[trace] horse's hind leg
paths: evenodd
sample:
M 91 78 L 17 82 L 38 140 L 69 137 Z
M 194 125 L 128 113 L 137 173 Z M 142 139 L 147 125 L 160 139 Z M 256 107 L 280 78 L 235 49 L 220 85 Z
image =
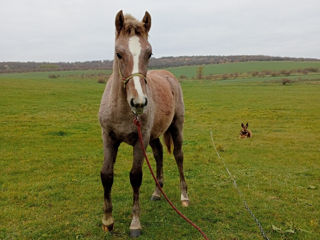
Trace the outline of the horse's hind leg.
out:
M 150 141 L 150 145 L 152 149 L 154 157 L 156 161 L 156 176 L 159 183 L 162 188 L 163 186 L 163 148 L 159 138 Z M 151 200 L 160 200 L 161 194 L 160 190 L 159 189 L 156 184 L 155 189 L 152 195 Z
M 181 201 L 183 206 L 186 207 L 189 205 L 189 200 L 187 192 L 187 183 L 186 185 L 183 169 L 183 158 L 184 160 L 182 148 L 183 138 L 183 117 L 180 118 L 175 118 L 174 121 L 170 127 L 169 130 L 171 134 L 174 146 L 174 148 L 173 153 L 178 167 L 180 178 L 181 197 Z
M 107 134 L 103 132 L 104 154 L 104 160 L 103 165 L 101 171 L 101 179 L 104 190 L 104 214 L 102 220 L 102 226 L 104 231 L 109 231 L 113 230 L 114 221 L 112 217 L 112 211 L 111 190 L 113 182 L 113 171 L 114 163 L 116 159 L 117 151 L 118 151 L 119 143 L 115 141 Z

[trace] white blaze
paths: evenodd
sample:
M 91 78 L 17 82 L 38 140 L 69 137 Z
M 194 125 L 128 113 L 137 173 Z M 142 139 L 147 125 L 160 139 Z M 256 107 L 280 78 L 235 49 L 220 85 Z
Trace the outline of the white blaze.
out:
M 138 73 L 139 71 L 139 60 L 141 49 L 141 45 L 138 37 L 136 36 L 134 36 L 129 39 L 129 49 L 133 57 L 133 67 L 132 74 L 134 73 Z M 144 99 L 144 95 L 142 89 L 139 77 L 137 76 L 133 76 L 134 86 L 138 94 L 138 97 L 137 102 L 141 103 L 145 101 Z

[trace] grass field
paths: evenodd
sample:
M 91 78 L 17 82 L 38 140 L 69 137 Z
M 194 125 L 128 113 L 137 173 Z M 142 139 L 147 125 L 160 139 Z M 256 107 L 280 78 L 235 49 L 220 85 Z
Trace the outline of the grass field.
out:
M 174 203 L 207 233 L 210 239 L 262 239 L 257 226 L 245 209 L 222 164 L 211 146 L 210 131 L 220 152 L 234 176 L 250 207 L 261 222 L 270 239 L 320 239 L 320 74 L 316 73 L 303 76 L 304 80 L 283 86 L 279 77 L 254 78 L 216 81 L 200 80 L 187 80 L 182 82 L 186 111 L 184 134 L 185 173 L 189 189 L 190 207 L 185 209 L 180 208 L 180 200 L 178 173 L 173 156 L 166 153 L 164 163 L 165 190 Z M 0 75 L 0 220 L 0 239 L 128 239 L 132 199 L 132 192 L 129 180 L 129 173 L 132 160 L 132 149 L 124 144 L 120 147 L 115 169 L 115 178 L 112 192 L 115 223 L 115 233 L 102 233 L 101 226 L 103 191 L 100 181 L 100 170 L 103 158 L 102 145 L 97 115 L 104 84 L 98 84 L 96 77 L 87 77 L 96 71 L 59 72 L 60 78 L 50 80 L 47 73 L 5 74 Z M 164 201 L 154 202 L 149 200 L 155 186 L 145 163 L 143 182 L 140 195 L 142 212 L 141 218 L 143 229 L 142 239 L 201 239 L 200 234 L 177 216 Z M 298 62 L 250 62 L 205 66 L 204 74 L 215 73 L 244 72 L 266 70 L 279 70 L 309 67 L 320 67 L 320 63 Z M 248 122 L 253 134 L 253 139 L 238 139 L 241 122 Z M 178 75 L 195 76 L 196 66 L 170 69 Z M 152 151 L 148 147 L 149 157 Z
M 315 67 L 319 68 L 320 62 L 303 62 L 281 61 L 259 61 L 261 62 L 255 61 L 257 62 L 246 62 L 234 63 L 216 64 L 204 65 L 204 75 L 214 74 L 235 73 L 241 73 L 257 71 L 269 70 L 276 71 L 287 70 L 300 69 L 308 67 Z M 183 66 L 181 67 L 169 68 L 169 70 L 179 77 L 181 75 L 185 75 L 190 78 L 195 77 L 197 70 L 198 66 Z

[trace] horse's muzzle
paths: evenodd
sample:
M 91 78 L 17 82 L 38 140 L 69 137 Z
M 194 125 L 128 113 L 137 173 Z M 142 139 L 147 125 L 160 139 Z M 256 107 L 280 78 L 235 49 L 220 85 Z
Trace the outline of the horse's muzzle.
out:
M 144 109 L 147 105 L 148 104 L 148 100 L 147 97 L 145 97 L 141 100 L 143 101 L 137 101 L 133 98 L 132 97 L 130 101 L 130 105 L 132 109 L 132 111 L 136 114 L 142 114 Z

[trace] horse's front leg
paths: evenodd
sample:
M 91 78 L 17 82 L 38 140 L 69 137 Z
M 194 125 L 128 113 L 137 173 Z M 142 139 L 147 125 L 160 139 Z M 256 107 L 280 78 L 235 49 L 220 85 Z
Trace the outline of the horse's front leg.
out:
M 132 215 L 132 219 L 130 227 L 130 236 L 132 237 L 136 237 L 140 236 L 142 227 L 141 228 L 140 219 L 140 213 L 139 196 L 139 192 L 142 181 L 142 168 L 144 157 L 139 140 L 138 140 L 134 147 L 133 152 L 133 163 L 132 168 L 130 172 L 130 181 L 133 191 L 133 202 Z M 144 139 L 144 146 L 148 146 L 148 141 Z
M 119 145 L 119 142 L 116 141 L 110 137 L 108 133 L 103 132 L 102 134 L 104 147 L 104 160 L 103 165 L 101 171 L 101 179 L 104 190 L 104 214 L 102 220 L 102 226 L 104 231 L 109 231 L 113 230 L 114 221 L 112 215 L 112 211 L 111 190 L 113 182 L 113 175 L 114 177 L 113 171 L 117 153 Z
M 156 161 L 156 176 L 159 183 L 162 188 L 163 186 L 163 148 L 159 138 L 150 141 L 150 145 L 152 148 L 153 154 Z M 160 200 L 161 194 L 160 190 L 156 184 L 155 189 L 151 197 L 151 200 Z

